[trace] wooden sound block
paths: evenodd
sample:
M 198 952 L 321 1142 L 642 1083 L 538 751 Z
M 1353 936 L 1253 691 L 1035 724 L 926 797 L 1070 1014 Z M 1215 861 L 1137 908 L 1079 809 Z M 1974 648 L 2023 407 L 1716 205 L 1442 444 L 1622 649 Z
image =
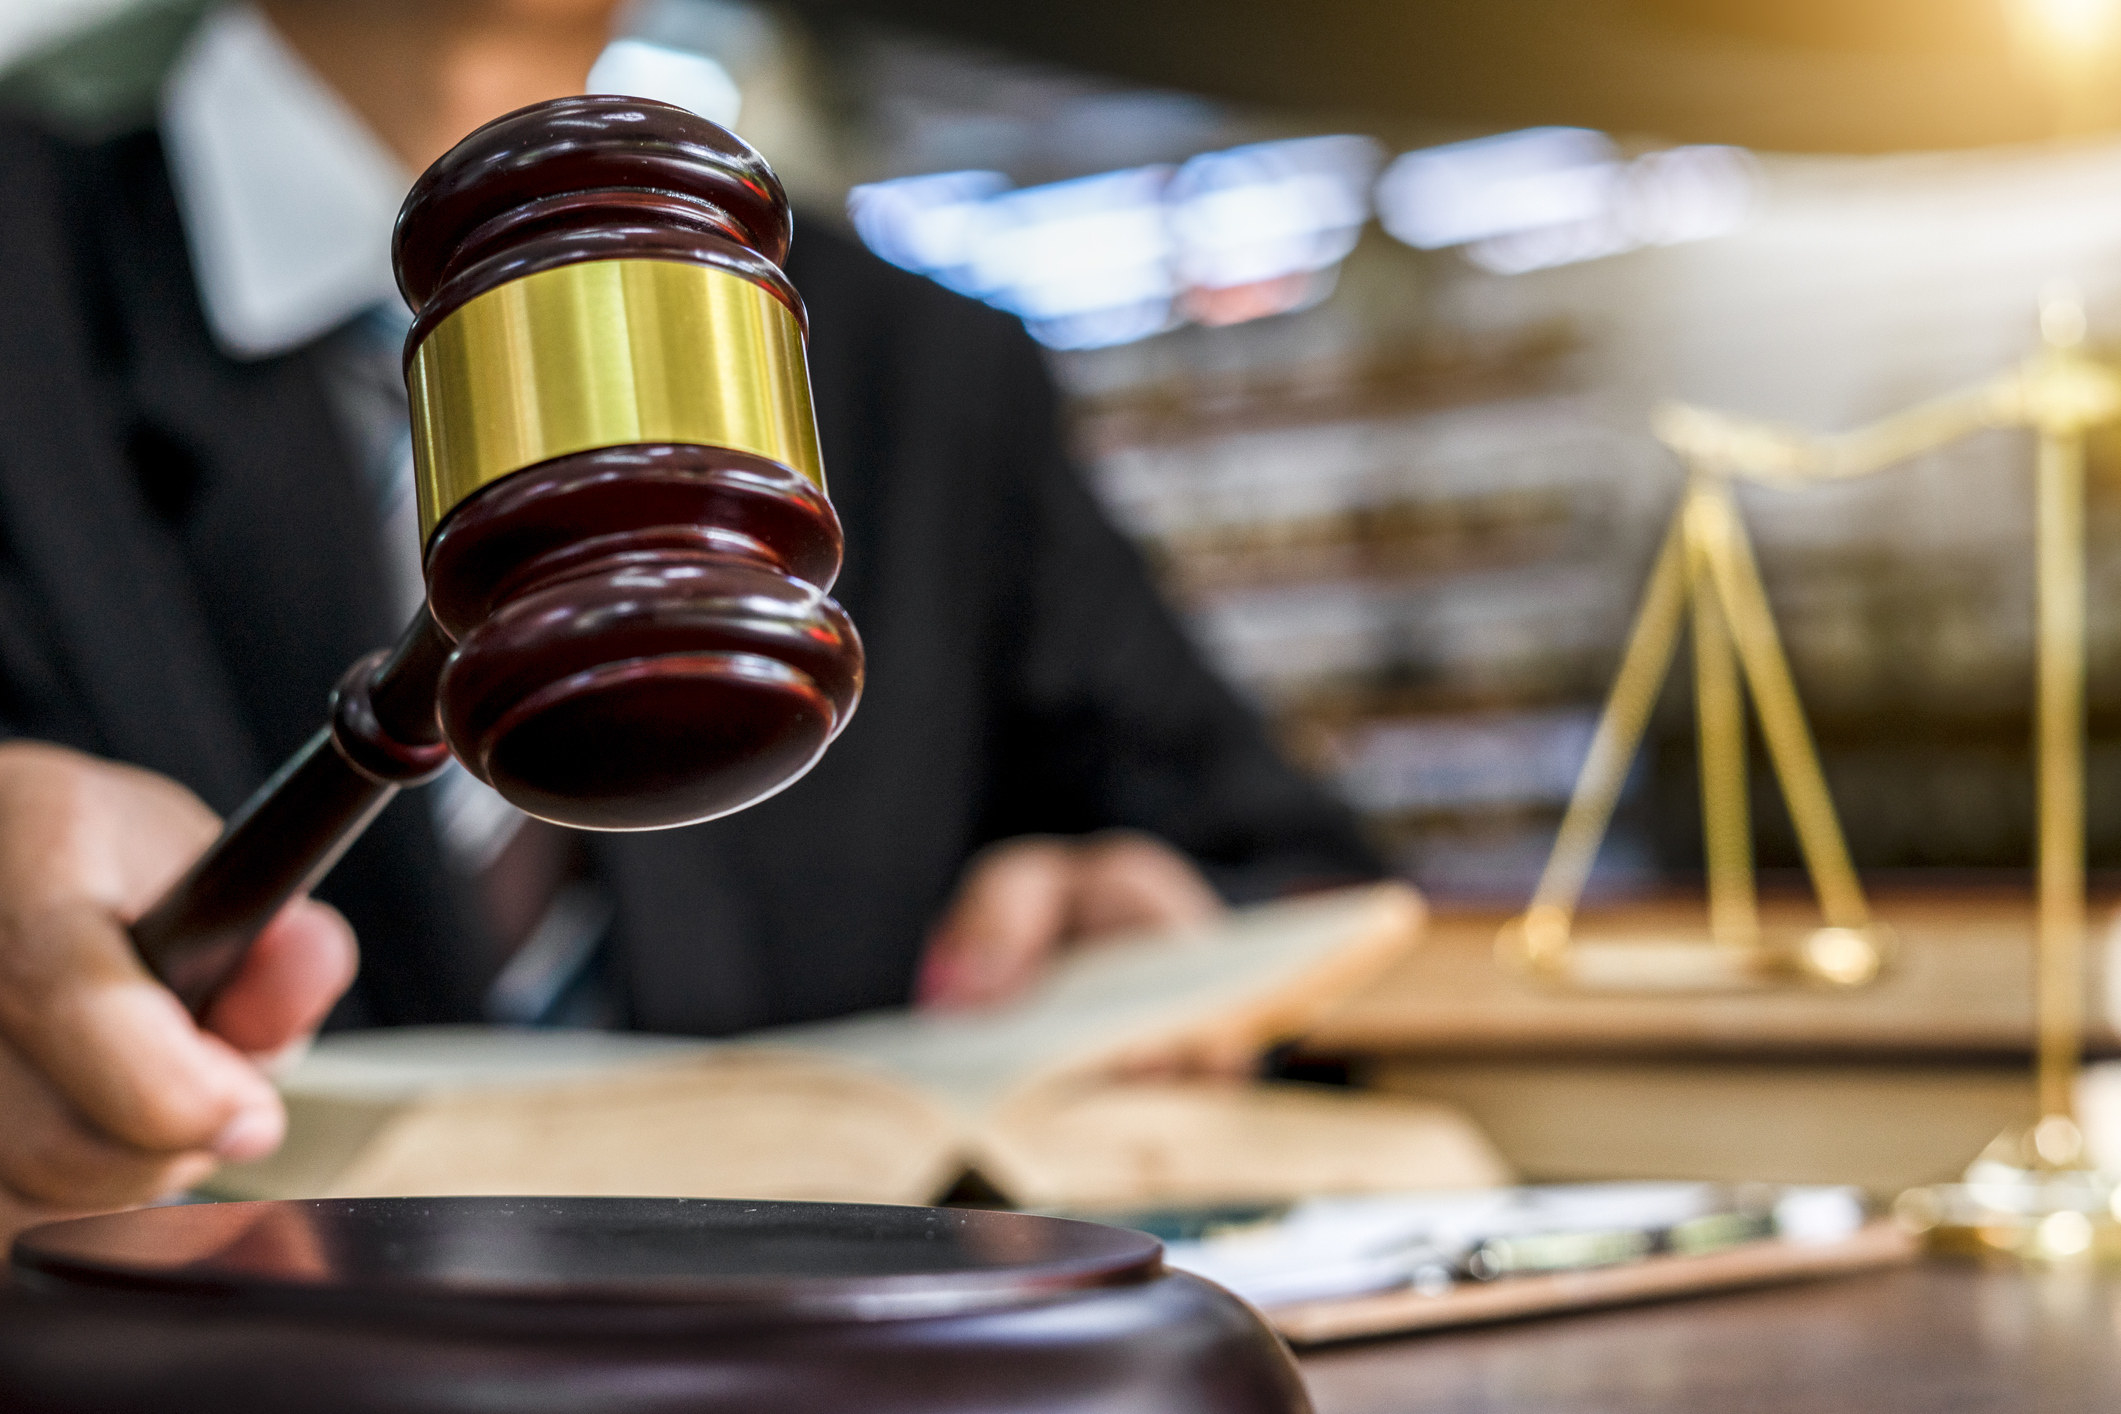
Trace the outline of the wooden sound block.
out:
M 56 1411 L 304 1411 L 308 1414 L 449 1414 L 594 1410 L 601 1414 L 801 1414 L 1021 1414 L 1153 1409 L 1162 1414 L 1309 1414 L 1288 1352 L 1252 1310 L 1216 1286 L 1163 1267 L 1160 1243 L 1138 1232 L 1020 1214 L 866 1205 L 625 1198 L 405 1198 L 174 1206 L 52 1224 L 25 1233 L 12 1252 L 18 1291 L 0 1310 L 0 1409 Z

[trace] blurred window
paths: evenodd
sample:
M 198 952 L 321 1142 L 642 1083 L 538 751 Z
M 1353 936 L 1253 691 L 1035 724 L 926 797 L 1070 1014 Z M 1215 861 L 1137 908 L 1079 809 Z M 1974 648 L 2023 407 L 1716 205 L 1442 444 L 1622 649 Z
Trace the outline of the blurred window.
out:
M 1055 348 L 1090 348 L 1129 342 L 1187 322 L 1227 324 L 1303 308 L 1322 299 L 1368 217 L 1367 189 L 1383 155 L 1370 138 L 1340 135 L 1255 144 L 1198 156 L 1178 166 L 1149 165 L 1018 189 L 1001 172 L 961 170 L 857 186 L 849 195 L 849 213 L 865 243 L 884 258 L 1022 317 L 1035 337 Z
M 611 43 L 600 55 L 587 77 L 586 92 L 647 98 L 675 105 L 729 128 L 735 128 L 741 108 L 741 94 L 729 71 L 715 59 L 702 53 L 637 38 L 622 38 Z
M 1376 187 L 1379 220 L 1393 237 L 1422 250 L 1461 247 L 1475 264 L 1494 273 L 1511 274 L 1607 256 L 1649 245 L 1667 245 L 1726 234 L 1741 226 L 1754 197 L 1755 163 L 1743 149 L 1718 146 L 1678 147 L 1627 159 L 1604 133 L 1549 126 L 1405 153 L 1389 165 Z

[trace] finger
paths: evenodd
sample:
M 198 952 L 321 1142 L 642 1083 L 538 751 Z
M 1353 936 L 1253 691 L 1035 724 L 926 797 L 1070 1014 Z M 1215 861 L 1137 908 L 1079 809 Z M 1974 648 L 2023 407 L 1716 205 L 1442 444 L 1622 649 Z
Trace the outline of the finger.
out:
M 931 935 L 916 994 L 920 1004 L 943 1007 L 977 1005 L 1005 998 L 1029 982 L 1061 938 L 1071 909 L 1075 870 L 1075 848 L 1058 840 L 1024 840 L 997 847 L 974 860 L 952 905 Z
M 66 1104 L 9 1049 L 0 1046 L 0 1113 L 8 1118 L 0 1133 L 0 1186 L 19 1204 L 37 1208 L 94 1210 L 114 1208 L 152 1200 L 202 1180 L 216 1162 L 210 1154 L 155 1154 L 118 1144 L 86 1128 Z
M 1084 939 L 1134 929 L 1181 927 L 1207 921 L 1226 911 L 1224 903 L 1190 859 L 1159 839 L 1135 832 L 1111 832 L 1094 838 L 1084 845 L 1075 913 L 1070 932 Z
M 335 909 L 306 899 L 293 901 L 259 934 L 240 967 L 213 1002 L 206 1016 L 206 1027 L 237 1050 L 251 1056 L 275 1054 L 314 1030 L 354 979 L 359 957 L 351 927 Z
M 118 1142 L 151 1151 L 213 1150 L 229 1158 L 256 1157 L 276 1145 L 285 1122 L 277 1096 L 262 1074 L 220 1038 L 199 1031 L 177 998 L 146 972 L 112 915 L 90 904 L 77 902 L 6 920 L 8 936 L 0 941 L 0 1034 L 83 1118 Z

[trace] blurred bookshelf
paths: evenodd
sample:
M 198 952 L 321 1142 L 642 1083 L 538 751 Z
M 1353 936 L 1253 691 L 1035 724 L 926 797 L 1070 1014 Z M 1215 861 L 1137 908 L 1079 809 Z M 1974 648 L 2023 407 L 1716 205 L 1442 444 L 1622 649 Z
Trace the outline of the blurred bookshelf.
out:
M 1769 199 L 1754 229 L 1726 240 L 1505 277 L 1365 239 L 1344 265 L 1336 295 L 1316 309 L 1229 329 L 1179 329 L 1136 345 L 1056 355 L 1095 484 L 1150 556 L 1210 656 L 1267 711 L 1290 750 L 1354 803 L 1397 868 L 1447 903 L 1508 902 L 1528 895 L 1567 797 L 1680 474 L 1647 437 L 1649 405 L 1674 394 L 1831 430 L 2013 360 L 2033 345 L 2032 306 L 2045 271 L 2067 270 L 2089 290 L 2096 335 L 2121 271 L 2121 212 L 2083 212 L 2068 243 L 2035 239 L 2023 221 L 1985 235 L 1989 250 L 1882 246 L 1873 228 L 1988 188 L 2068 211 L 2067 174 L 2121 165 L 2121 150 L 2066 149 L 1960 162 L 1763 160 Z M 1999 432 L 1858 483 L 1793 494 L 1751 487 L 1740 493 L 1804 703 L 1859 866 L 1868 871 L 1973 870 L 1994 878 L 2025 868 L 2032 855 L 2030 445 Z M 1602 857 L 1593 896 L 1634 896 L 1696 875 L 1701 856 L 1692 728 L 1681 660 Z M 2090 852 L 2094 868 L 2121 863 L 2121 505 L 2112 447 L 2095 445 L 2090 515 Z M 1754 816 L 1763 867 L 1796 866 L 1796 841 L 1755 740 Z M 1870 284 L 1852 289 L 1846 268 L 1813 269 L 1792 245 L 1868 270 Z
M 719 0 L 642 0 L 633 23 L 646 39 L 711 55 L 743 95 L 736 127 L 773 157 L 806 223 L 842 220 L 883 256 L 1016 314 L 1051 351 L 1085 469 L 1215 665 L 1259 706 L 1291 753 L 1349 798 L 1397 869 L 1447 905 L 1508 907 L 1527 898 L 1570 790 L 1682 473 L 1649 436 L 1650 409 L 1668 397 L 1824 432 L 1849 427 L 2009 366 L 2034 348 L 2039 292 L 2059 279 L 2081 292 L 2094 340 L 2121 338 L 2121 140 L 1862 157 L 1799 157 L 1551 127 L 1504 134 L 1222 103 L 869 24 Z M 2031 450 L 2025 438 L 1992 432 L 1870 478 L 1793 493 L 1748 486 L 1738 496 L 1832 791 L 1860 869 L 2020 880 L 2031 855 Z M 1685 662 L 1662 700 L 1591 884 L 1593 901 L 1687 888 L 1702 863 Z M 2095 446 L 2090 509 L 2090 853 L 2094 868 L 2121 866 L 2121 502 L 2114 448 Z M 1544 228 L 1482 234 L 1476 216 L 1438 206 L 1437 187 L 1503 159 L 1554 178 L 1542 198 L 1593 204 Z M 1768 873 L 1798 863 L 1783 805 L 1756 759 L 1755 836 Z
M 1285 745 L 1353 802 L 1395 867 L 1446 904 L 1507 905 L 1527 897 L 1570 789 L 1682 472 L 1649 437 L 1649 409 L 1666 397 L 1831 431 L 1995 372 L 2033 349 L 2038 292 L 2059 277 L 2083 291 L 2095 340 L 2121 323 L 2121 145 L 2112 141 L 1858 159 L 1747 155 L 1745 216 L 1717 237 L 1530 260 L 1522 249 L 1412 249 L 1386 198 L 1395 162 L 1477 134 L 1371 131 L 1381 170 L 1372 219 L 1302 274 L 1236 291 L 1179 290 L 1118 335 L 1052 319 L 1041 292 L 984 288 L 1050 343 L 1093 485 L 1144 550 L 1208 657 L 1265 712 Z M 1995 432 L 1862 481 L 1789 493 L 1748 486 L 1739 497 L 1856 863 L 1868 871 L 2022 871 L 2031 857 L 2031 453 L 2026 439 Z M 1104 176 L 1189 171 L 1196 158 L 1345 130 L 1333 116 L 1245 111 L 856 27 L 834 39 L 844 171 L 857 190 L 953 169 L 1018 218 L 1059 194 L 1118 201 Z M 1593 899 L 1651 894 L 1699 875 L 1701 846 L 1685 662 L 1667 690 L 1593 880 Z M 2121 862 L 2121 498 L 2096 446 L 2091 509 L 2091 854 L 2095 867 Z M 1784 809 L 1760 760 L 1753 800 L 1761 864 L 1771 872 L 1798 862 Z M 1677 162 L 1655 139 L 1581 135 L 1626 182 Z M 968 290 L 979 282 L 962 266 L 930 272 Z
M 1060 356 L 1086 464 L 1117 520 L 1141 542 L 1211 658 L 1270 715 L 1287 749 L 1349 797 L 1401 873 L 1452 896 L 1507 898 L 1522 891 L 1538 867 L 1588 741 L 1599 697 L 1655 535 L 1657 507 L 1677 480 L 1643 441 L 1607 426 L 1581 386 L 1582 336 L 1562 320 L 1474 337 L 1350 331 L 1339 306 L 1359 303 L 1345 286 L 1331 306 L 1243 330 L 1247 348 L 1232 357 L 1233 330 L 1180 330 L 1144 344 Z M 1357 250 L 1343 280 L 1409 278 L 1398 252 Z M 1609 879 L 1651 863 L 1624 832 L 1605 858 Z

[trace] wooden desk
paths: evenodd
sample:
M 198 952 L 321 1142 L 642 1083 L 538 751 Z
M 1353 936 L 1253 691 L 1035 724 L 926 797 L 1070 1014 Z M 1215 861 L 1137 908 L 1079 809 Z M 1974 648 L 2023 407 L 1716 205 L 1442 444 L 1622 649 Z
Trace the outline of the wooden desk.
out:
M 1938 1262 L 1868 1276 L 1326 1349 L 1300 1360 L 1319 1414 L 2094 1414 L 2121 1408 L 2121 1279 L 2074 1272 L 2034 1274 Z M 0 1330 L 25 1330 L 23 1299 L 0 1285 Z M 111 1352 L 114 1360 L 141 1359 L 141 1348 Z
M 1941 1261 L 1877 1275 L 1321 1351 L 1302 1361 L 1319 1414 L 2077 1414 L 2121 1408 L 2121 1278 L 2069 1271 L 2029 1273 Z
M 1306 1039 L 1307 1050 L 1355 1061 L 1359 1075 L 1380 1088 L 1453 1103 L 1479 1123 L 1518 1170 L 1534 1180 L 1705 1178 L 1854 1183 L 1886 1200 L 1905 1187 L 1953 1178 L 2000 1132 L 2036 1117 L 2031 1067 L 2031 899 L 2005 890 L 1878 889 L 1872 902 L 1902 943 L 1890 971 L 1873 986 L 1845 992 L 1793 986 L 1706 995 L 1571 992 L 1497 968 L 1493 944 L 1503 913 L 1440 913 L 1421 949 Z M 1700 936 L 1703 902 L 1693 896 L 1585 911 L 1586 936 Z M 2104 925 L 2088 960 L 2089 1047 L 2094 1055 L 2120 1055 L 2107 977 L 2113 930 Z M 1796 929 L 1816 918 L 1808 897 L 1769 897 L 1762 908 L 1769 926 Z M 2110 919 L 2113 901 L 2101 898 L 2093 917 Z
M 1667 1058 L 2030 1060 L 2032 1030 L 2032 900 L 2010 889 L 1903 888 L 1874 890 L 1875 915 L 1898 934 L 1900 946 L 1885 975 L 1870 986 L 1847 991 L 1789 986 L 1718 994 L 1579 993 L 1520 977 L 1496 966 L 1493 946 L 1507 911 L 1439 911 L 1423 943 L 1405 962 L 1306 1039 L 1319 1052 L 1463 1058 L 1476 1055 Z M 1704 904 L 1698 897 L 1676 897 L 1585 911 L 1578 925 L 1583 937 L 1705 938 Z M 2087 1043 L 2094 1054 L 2121 1054 L 2121 1038 L 2107 1004 L 2107 934 L 2115 900 L 2092 900 L 2093 936 L 2087 955 Z M 1795 932 L 1817 924 L 1809 897 L 1777 895 L 1762 899 L 1763 924 Z

